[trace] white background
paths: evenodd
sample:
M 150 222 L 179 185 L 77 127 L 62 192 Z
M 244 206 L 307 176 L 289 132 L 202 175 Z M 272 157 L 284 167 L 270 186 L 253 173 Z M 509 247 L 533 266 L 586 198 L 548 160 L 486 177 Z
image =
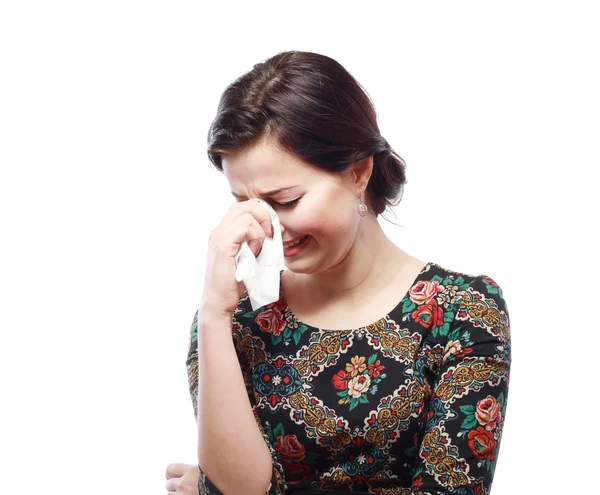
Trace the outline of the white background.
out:
M 415 256 L 455 270 L 492 276 L 504 290 L 512 323 L 514 359 L 506 425 L 492 494 L 582 492 L 594 483 L 596 438 L 591 380 L 598 357 L 598 247 L 591 236 L 598 233 L 599 99 L 598 52 L 600 37 L 593 2 L 402 2 L 224 2 L 218 7 L 187 1 L 11 1 L 0 6 L 0 368 L 0 493 L 163 494 L 165 466 L 172 461 L 195 463 L 195 426 L 185 370 L 189 326 L 201 295 L 207 234 L 231 202 L 226 180 L 210 167 L 205 154 L 206 134 L 223 88 L 257 62 L 287 48 L 314 51 L 336 58 L 362 83 L 376 104 L 383 134 L 408 164 L 405 197 L 396 211 L 399 226 L 384 226 L 397 244 Z

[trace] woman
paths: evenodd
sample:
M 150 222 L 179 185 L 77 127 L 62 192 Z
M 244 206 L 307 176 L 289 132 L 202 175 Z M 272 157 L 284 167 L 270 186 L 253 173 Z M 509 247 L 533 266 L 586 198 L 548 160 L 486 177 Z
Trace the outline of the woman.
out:
M 333 59 L 312 53 L 285 52 L 257 65 L 225 90 L 209 133 L 208 152 L 211 162 L 224 173 L 237 200 L 211 235 L 202 303 L 193 320 L 187 364 L 191 396 L 198 425 L 199 487 L 200 494 L 269 495 L 317 493 L 426 494 L 488 494 L 491 486 L 505 416 L 510 360 L 509 319 L 501 288 L 488 276 L 459 273 L 416 258 L 396 247 L 383 232 L 377 219 L 403 192 L 406 165 L 379 133 L 375 112 L 369 98 L 352 76 Z M 235 255 L 245 239 L 257 255 L 265 238 L 273 233 L 270 217 L 253 198 L 265 199 L 275 210 L 279 218 L 287 270 L 282 272 L 280 299 L 253 312 L 243 286 L 235 282 Z M 167 489 L 175 490 L 188 468 L 187 481 L 198 469 L 171 465 Z

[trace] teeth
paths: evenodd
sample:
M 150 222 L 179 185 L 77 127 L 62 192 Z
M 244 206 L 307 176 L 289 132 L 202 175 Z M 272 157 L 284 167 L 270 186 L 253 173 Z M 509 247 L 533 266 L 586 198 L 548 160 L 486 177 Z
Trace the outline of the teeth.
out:
M 306 236 L 291 244 L 287 245 L 286 248 L 288 249 L 295 246 L 299 244 L 304 240 Z

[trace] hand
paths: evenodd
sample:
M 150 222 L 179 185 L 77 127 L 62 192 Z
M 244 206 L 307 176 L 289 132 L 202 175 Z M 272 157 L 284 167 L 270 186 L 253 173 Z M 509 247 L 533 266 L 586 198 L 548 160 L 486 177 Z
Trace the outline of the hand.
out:
M 210 234 L 205 275 L 205 281 L 201 306 L 217 314 L 231 315 L 237 306 L 241 295 L 244 289 L 243 283 L 235 280 L 236 265 L 235 258 L 243 241 L 247 241 L 250 248 L 256 257 L 260 253 L 265 237 L 273 237 L 273 227 L 269 213 L 262 209 L 257 200 L 250 200 L 233 204 L 218 226 Z
M 166 488 L 169 494 L 184 495 L 199 495 L 198 485 L 199 475 L 198 466 L 189 464 L 178 463 L 168 464 L 166 471 L 166 477 L 167 479 Z

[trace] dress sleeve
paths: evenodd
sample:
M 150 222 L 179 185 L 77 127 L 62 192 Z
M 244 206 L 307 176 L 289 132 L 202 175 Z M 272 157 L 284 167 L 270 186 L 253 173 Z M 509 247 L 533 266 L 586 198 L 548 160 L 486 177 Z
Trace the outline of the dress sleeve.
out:
M 457 302 L 455 317 L 448 328 L 440 331 L 427 352 L 434 378 L 412 489 L 415 494 L 439 495 L 443 494 L 486 495 L 490 493 L 505 418 L 511 357 L 509 316 L 502 290 L 489 276 L 481 275 L 473 279 Z
M 241 367 L 244 380 L 256 422 L 259 429 L 263 436 L 271 454 L 273 462 L 272 476 L 270 485 L 265 495 L 284 495 L 286 487 L 283 468 L 278 455 L 273 447 L 258 415 L 251 379 L 252 339 L 248 328 L 242 328 L 233 318 L 233 337 L 237 355 Z M 187 370 L 189 391 L 194 411 L 194 417 L 197 421 L 198 407 L 197 403 L 198 383 L 198 311 L 196 311 L 191 327 L 186 364 Z M 224 495 L 207 477 L 198 465 L 200 475 L 198 485 L 199 495 Z

